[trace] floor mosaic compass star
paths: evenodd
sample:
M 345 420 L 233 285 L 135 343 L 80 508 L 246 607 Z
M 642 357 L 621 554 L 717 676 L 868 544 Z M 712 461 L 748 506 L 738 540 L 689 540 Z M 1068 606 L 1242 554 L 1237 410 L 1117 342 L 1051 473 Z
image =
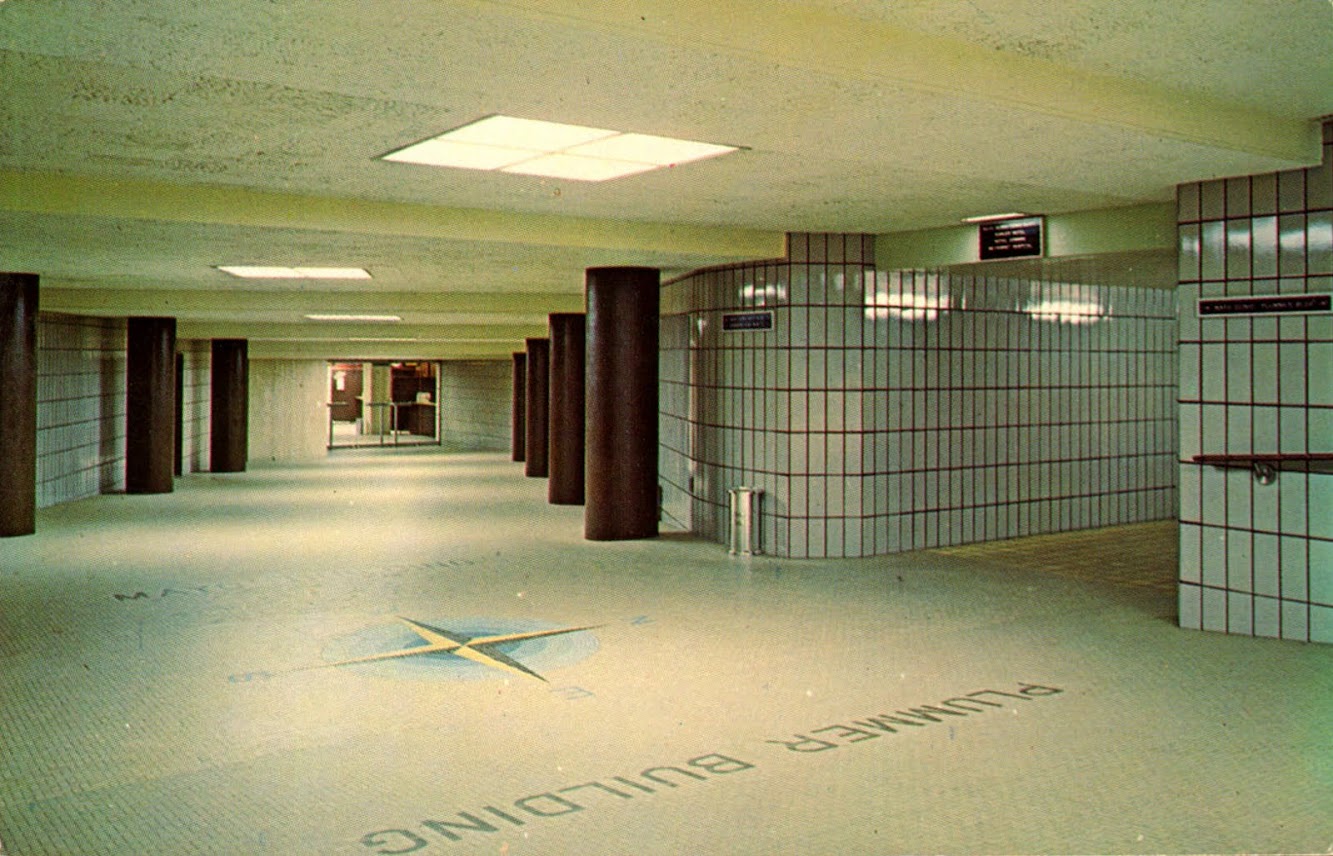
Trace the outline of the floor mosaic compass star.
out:
M 498 672 L 548 681 L 537 669 L 568 665 L 583 659 L 597 649 L 596 639 L 588 632 L 602 625 L 554 627 L 513 620 L 480 619 L 465 621 L 422 620 L 397 615 L 395 624 L 377 625 L 338 640 L 323 653 L 329 662 L 309 667 L 313 669 L 360 666 L 374 664 L 393 664 L 408 667 L 410 671 L 396 670 L 397 675 L 449 677 L 462 679 L 490 677 Z

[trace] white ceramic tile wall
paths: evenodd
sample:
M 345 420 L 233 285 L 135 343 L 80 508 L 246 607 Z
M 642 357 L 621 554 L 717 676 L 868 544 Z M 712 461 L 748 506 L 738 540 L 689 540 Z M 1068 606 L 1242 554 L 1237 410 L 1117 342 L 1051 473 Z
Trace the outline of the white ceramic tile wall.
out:
M 762 539 L 765 551 L 791 557 L 860 556 L 1032 533 L 1170 517 L 1175 508 L 1175 297 L 1167 291 L 970 278 L 923 272 L 875 272 L 870 236 L 792 235 L 788 260 L 701 271 L 664 286 L 661 329 L 661 457 L 665 516 L 676 524 L 722 541 L 727 535 L 727 489 L 741 484 L 763 488 Z M 723 332 L 724 313 L 772 310 L 775 327 L 770 331 Z
M 182 450 L 182 474 L 207 471 L 210 465 L 211 355 L 211 342 L 207 340 L 178 340 L 177 349 L 183 356 L 184 379 L 183 383 Z
M 1320 167 L 1185 185 L 1178 188 L 1180 251 L 1180 450 L 1181 520 L 1180 619 L 1182 626 L 1241 634 L 1333 643 L 1333 472 L 1322 466 L 1282 471 L 1271 485 L 1260 484 L 1244 469 L 1224 469 L 1192 463 L 1193 455 L 1213 453 L 1333 453 L 1333 315 L 1198 319 L 1198 297 L 1333 292 L 1333 122 L 1324 126 L 1324 158 Z
M 124 488 L 125 449 L 126 328 L 124 320 L 41 313 L 38 324 L 38 507 L 44 507 Z M 185 473 L 206 471 L 209 457 L 210 347 L 209 341 L 182 341 L 177 345 L 185 360 L 182 464 Z
M 124 487 L 126 355 L 125 321 L 41 312 L 38 319 L 37 438 L 37 506 L 42 508 Z
M 447 361 L 440 364 L 440 400 L 443 443 L 451 449 L 473 451 L 505 451 L 510 449 L 510 410 L 512 402 L 512 359 L 495 360 Z
M 662 488 L 662 505 L 663 521 L 666 525 L 683 530 L 691 530 L 692 474 L 695 467 L 690 455 L 692 426 L 689 420 L 690 383 L 689 334 L 691 319 L 687 311 L 668 315 L 664 310 L 659 322 L 659 482 Z M 673 289 L 663 289 L 664 301 L 678 294 Z
M 875 294 L 866 299 L 876 342 L 885 344 L 890 480 L 899 501 L 887 524 L 903 550 L 1167 518 L 1175 511 L 1175 295 L 1167 290 L 1033 281 L 906 271 L 878 273 Z
M 868 236 L 795 235 L 787 260 L 703 271 L 664 287 L 660 361 L 661 453 L 659 464 L 666 520 L 721 541 L 727 534 L 727 488 L 744 485 L 762 488 L 761 539 L 766 552 L 789 556 L 868 555 L 862 544 L 863 461 L 860 317 L 865 278 L 872 275 L 873 244 Z M 772 310 L 772 330 L 723 332 L 722 316 L 729 313 Z

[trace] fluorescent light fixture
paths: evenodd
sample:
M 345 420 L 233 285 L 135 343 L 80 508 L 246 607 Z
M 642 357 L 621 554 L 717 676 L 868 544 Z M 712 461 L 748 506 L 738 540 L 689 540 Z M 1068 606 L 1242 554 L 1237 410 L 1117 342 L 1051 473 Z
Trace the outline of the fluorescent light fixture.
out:
M 398 322 L 402 320 L 400 316 L 387 314 L 307 314 L 303 316 L 308 320 L 338 322 L 342 321 L 349 322 Z
M 494 115 L 387 154 L 381 159 L 395 162 L 494 171 L 582 181 L 602 181 L 708 158 L 736 151 L 737 147 L 589 127 Z
M 217 266 L 218 270 L 240 278 L 255 279 L 318 279 L 363 280 L 372 278 L 369 272 L 362 268 L 309 267 L 253 266 Z
M 964 218 L 961 222 L 968 223 L 978 223 L 1019 218 L 1027 217 L 1032 215 L 1020 212 L 1009 212 L 1005 213 L 984 215 L 980 215 Z

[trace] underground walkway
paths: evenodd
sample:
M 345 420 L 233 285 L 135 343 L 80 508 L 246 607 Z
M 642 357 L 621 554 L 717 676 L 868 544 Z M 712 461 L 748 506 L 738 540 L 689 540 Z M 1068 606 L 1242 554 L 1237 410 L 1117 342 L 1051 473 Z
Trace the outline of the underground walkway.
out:
M 407 448 L 393 453 L 343 452 L 320 464 L 180 479 L 172 496 L 103 496 L 41 512 L 38 535 L 0 542 L 0 831 L 4 854 L 358 854 L 377 853 L 646 854 L 1326 852 L 1333 840 L 1333 755 L 1327 738 L 1333 647 L 1182 631 L 1175 626 L 1170 550 L 1154 549 L 1100 577 L 1097 557 L 1123 557 L 1135 539 L 1170 544 L 1170 523 L 859 561 L 730 560 L 722 547 L 676 534 L 645 542 L 585 543 L 580 508 L 547 506 L 544 486 L 501 457 Z M 1081 565 L 1044 560 L 1073 549 L 1049 538 L 1078 539 Z

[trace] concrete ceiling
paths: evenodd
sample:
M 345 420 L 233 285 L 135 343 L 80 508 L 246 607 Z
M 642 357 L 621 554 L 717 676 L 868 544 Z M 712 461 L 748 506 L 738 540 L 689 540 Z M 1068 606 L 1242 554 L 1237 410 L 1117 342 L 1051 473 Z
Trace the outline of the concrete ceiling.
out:
M 185 337 L 248 336 L 256 356 L 474 357 L 506 354 L 545 329 L 544 315 L 581 307 L 582 271 L 597 264 L 643 264 L 672 271 L 781 254 L 784 231 L 889 232 L 953 224 L 963 216 L 1006 209 L 1055 213 L 1167 200 L 1178 182 L 1298 167 L 1319 161 L 1317 119 L 1333 113 L 1333 5 L 1326 0 L 1113 0 L 1072 4 L 1035 0 L 707 0 L 520 0 L 493 2 L 306 0 L 181 3 L 176 0 L 0 0 L 0 269 L 41 273 L 45 309 L 104 315 L 173 314 Z M 739 145 L 737 154 L 602 184 L 388 164 L 380 154 L 495 112 Z M 219 273 L 214 265 L 247 264 L 365 266 L 375 276 L 369 283 L 244 282 Z M 301 318 L 310 310 L 400 313 L 403 324 L 321 325 Z

